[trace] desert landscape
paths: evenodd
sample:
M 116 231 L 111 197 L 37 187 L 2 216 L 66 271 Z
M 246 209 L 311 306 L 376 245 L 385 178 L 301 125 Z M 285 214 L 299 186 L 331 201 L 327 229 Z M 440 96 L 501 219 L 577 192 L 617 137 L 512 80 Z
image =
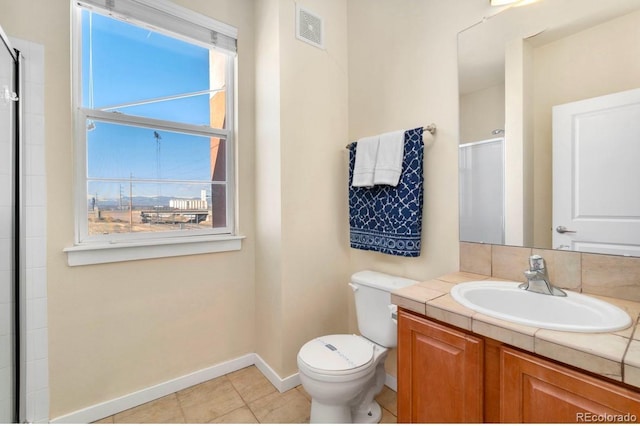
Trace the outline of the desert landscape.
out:
M 211 210 L 185 211 L 180 211 L 173 209 L 160 209 L 146 208 L 144 209 L 134 209 L 133 211 L 116 209 L 89 210 L 88 215 L 88 221 L 89 235 L 112 234 L 116 233 L 159 232 L 194 229 L 208 229 L 212 227 Z

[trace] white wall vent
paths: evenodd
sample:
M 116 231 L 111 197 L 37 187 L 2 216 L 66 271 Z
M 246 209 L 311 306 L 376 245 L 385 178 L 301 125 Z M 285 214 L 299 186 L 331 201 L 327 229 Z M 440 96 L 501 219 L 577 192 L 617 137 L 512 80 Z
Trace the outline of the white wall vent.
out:
M 296 37 L 301 40 L 319 48 L 324 49 L 324 27 L 322 18 L 296 4 Z

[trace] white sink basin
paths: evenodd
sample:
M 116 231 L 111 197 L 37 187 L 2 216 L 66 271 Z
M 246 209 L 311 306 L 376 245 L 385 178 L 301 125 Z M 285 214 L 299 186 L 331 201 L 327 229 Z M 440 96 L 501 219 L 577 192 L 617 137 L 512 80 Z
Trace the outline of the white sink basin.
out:
M 499 281 L 474 281 L 455 285 L 450 292 L 452 296 L 457 302 L 470 309 L 497 318 L 530 326 L 547 329 L 577 332 L 609 332 L 624 329 L 631 325 L 631 319 L 626 312 L 615 306 L 595 298 L 572 292 L 566 291 L 567 297 L 553 296 L 531 292 L 518 288 L 519 283 Z

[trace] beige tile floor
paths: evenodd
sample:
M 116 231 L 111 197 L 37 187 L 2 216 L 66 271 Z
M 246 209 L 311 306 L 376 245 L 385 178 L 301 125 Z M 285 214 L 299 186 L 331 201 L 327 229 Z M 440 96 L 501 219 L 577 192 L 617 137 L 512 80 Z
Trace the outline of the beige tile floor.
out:
M 254 365 L 243 369 L 183 390 L 106 418 L 95 423 L 252 423 L 308 423 L 310 414 L 310 398 L 301 385 L 282 394 L 267 380 Z M 382 423 L 396 423 L 396 393 L 385 386 L 376 399 L 383 409 Z

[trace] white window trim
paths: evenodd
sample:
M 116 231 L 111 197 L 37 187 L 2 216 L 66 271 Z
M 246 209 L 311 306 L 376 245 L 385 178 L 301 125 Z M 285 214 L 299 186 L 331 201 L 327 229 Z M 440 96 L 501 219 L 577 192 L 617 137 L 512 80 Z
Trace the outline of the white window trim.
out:
M 158 25 L 178 38 L 187 37 L 189 42 L 197 41 L 204 44 L 208 47 L 214 46 L 219 49 L 235 53 L 237 49 L 238 30 L 232 26 L 203 15 L 196 13 L 189 9 L 177 5 L 168 0 L 74 0 L 79 5 L 90 10 L 97 9 L 109 15 L 144 27 Z M 173 19 L 167 25 L 166 20 L 167 15 L 177 19 Z M 141 14 L 145 14 L 145 20 L 138 18 Z
M 114 235 L 87 239 L 86 196 L 86 140 L 84 136 L 86 117 L 118 123 L 125 123 L 129 120 L 126 115 L 92 110 L 88 111 L 81 108 L 80 91 L 76 90 L 81 81 L 81 36 L 81 7 L 74 7 L 72 24 L 73 54 L 72 78 L 74 91 L 73 96 L 75 128 L 75 174 L 74 178 L 75 226 L 74 245 L 63 250 L 67 255 L 68 266 L 77 266 L 126 261 L 241 250 L 241 242 L 245 237 L 238 234 L 237 223 L 237 196 L 235 184 L 235 137 L 233 128 L 225 129 L 203 129 L 198 126 L 184 125 L 184 130 L 208 136 L 218 136 L 226 139 L 227 169 L 227 223 L 232 224 L 228 228 L 191 232 L 159 233 L 155 235 L 143 234 Z M 235 81 L 237 58 L 231 58 L 227 72 L 229 84 L 227 110 L 228 122 L 235 123 L 234 107 Z M 191 18 L 198 22 L 202 22 L 202 16 L 196 13 L 167 1 L 160 1 L 153 5 L 182 19 Z M 160 129 L 166 128 L 161 120 L 135 118 L 134 122 L 148 124 Z M 237 30 L 225 24 L 218 23 L 232 29 L 231 34 L 236 37 Z M 176 126 L 172 125 L 169 130 L 176 130 Z
M 199 236 L 179 237 L 142 241 L 114 243 L 105 242 L 77 245 L 63 249 L 67 256 L 67 262 L 69 266 L 78 266 L 118 262 L 170 257 L 241 250 L 241 242 L 246 237 L 231 235 L 219 236 Z

